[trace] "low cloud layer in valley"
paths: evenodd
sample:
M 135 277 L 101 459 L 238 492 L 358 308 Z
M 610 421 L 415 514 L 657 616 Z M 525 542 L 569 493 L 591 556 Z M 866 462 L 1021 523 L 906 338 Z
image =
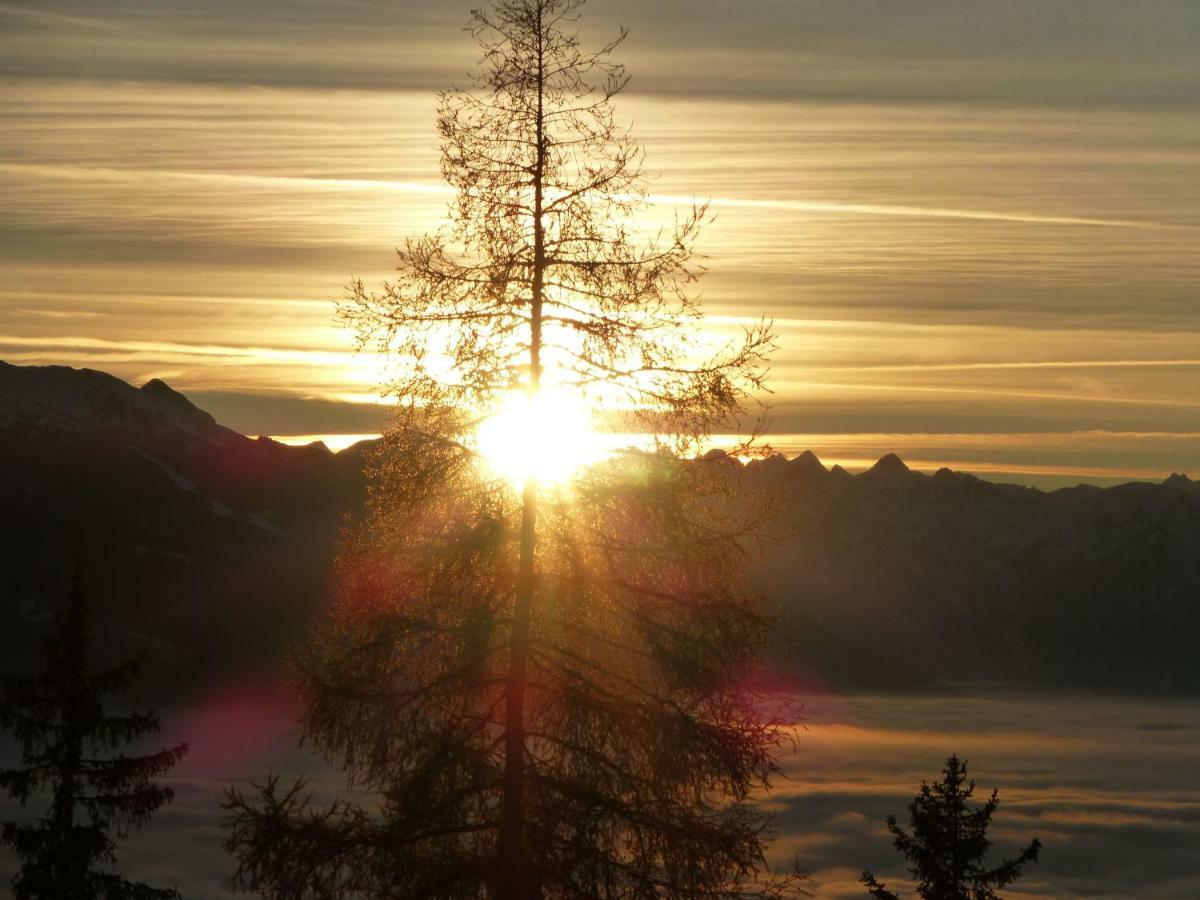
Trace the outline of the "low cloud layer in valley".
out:
M 888 882 L 903 883 L 902 859 L 893 852 L 884 825 L 888 813 L 906 821 L 905 808 L 922 779 L 933 781 L 950 752 L 967 758 L 981 798 L 996 785 L 1002 801 L 992 829 L 996 855 L 1010 854 L 1036 836 L 1044 843 L 1042 858 L 1007 897 L 1177 898 L 1195 896 L 1200 890 L 1200 772 L 1194 749 L 1200 740 L 1200 713 L 1191 701 L 1084 695 L 1025 694 L 971 687 L 933 695 L 806 695 L 795 751 L 783 758 L 783 775 L 766 801 L 776 814 L 772 861 L 786 867 L 795 857 L 812 876 L 810 887 L 818 898 L 863 898 L 859 872 L 868 866 Z M 165 740 L 191 740 L 192 753 L 170 778 L 178 797 L 142 836 L 124 845 L 122 869 L 162 884 L 176 883 L 188 900 L 226 900 L 237 895 L 231 889 L 232 861 L 222 853 L 220 797 L 225 786 L 264 778 L 268 771 L 313 776 L 316 792 L 341 790 L 340 777 L 296 747 L 286 694 L 276 686 L 248 683 L 219 689 L 185 707 L 164 710 Z M 7 879 L 12 859 L 0 863 L 0 878 Z

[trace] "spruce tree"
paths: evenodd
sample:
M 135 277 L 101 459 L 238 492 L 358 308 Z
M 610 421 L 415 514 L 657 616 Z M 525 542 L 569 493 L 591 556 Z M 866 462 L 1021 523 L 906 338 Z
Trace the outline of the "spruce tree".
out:
M 909 805 L 910 831 L 903 830 L 892 815 L 886 820 L 896 848 L 909 863 L 909 871 L 916 882 L 916 893 L 925 900 L 997 900 L 1000 896 L 997 891 L 1016 881 L 1025 863 L 1038 861 L 1041 844 L 1036 838 L 1015 858 L 990 868 L 984 862 L 991 843 L 986 834 L 998 805 L 998 791 L 994 789 L 984 806 L 973 808 L 968 803 L 974 792 L 975 782 L 967 777 L 967 762 L 952 755 L 947 761 L 941 780 L 931 785 L 923 782 L 919 793 Z M 870 871 L 864 871 L 862 881 L 872 895 L 880 900 L 898 900 L 898 896 L 880 883 Z
M 687 287 L 700 272 L 691 253 L 705 211 L 697 206 L 655 238 L 636 227 L 647 201 L 639 148 L 617 124 L 612 104 L 628 80 L 611 55 L 625 35 L 588 51 L 576 28 L 582 0 L 496 0 L 472 13 L 470 29 L 483 50 L 475 84 L 442 95 L 438 123 L 444 176 L 457 191 L 446 229 L 403 245 L 396 280 L 377 292 L 353 282 L 341 312 L 367 345 L 388 353 L 399 410 L 372 467 L 368 515 L 349 531 L 339 560 L 340 592 L 331 614 L 294 658 L 305 738 L 379 801 L 316 803 L 305 788 L 269 780 L 255 792 L 229 791 L 229 848 L 239 861 L 237 884 L 272 898 L 316 897 L 677 898 L 779 896 L 793 884 L 763 873 L 766 818 L 751 796 L 776 772 L 774 753 L 787 730 L 763 712 L 754 661 L 769 629 L 742 577 L 756 513 L 735 499 L 738 464 L 725 458 L 684 459 L 712 430 L 737 427 L 743 404 L 762 385 L 771 331 L 760 324 L 715 353 L 705 346 L 699 306 Z M 516 486 L 490 472 L 477 442 L 478 426 L 515 394 L 534 409 L 551 392 L 614 411 L 649 435 L 654 449 L 622 452 L 556 485 L 531 472 Z M 537 456 L 541 428 L 526 435 L 529 455 Z
M 113 752 L 160 727 L 158 717 L 149 711 L 115 715 L 105 713 L 104 697 L 122 691 L 138 672 L 140 661 L 136 659 L 100 673 L 89 673 L 88 609 L 79 571 L 75 573 L 68 604 L 53 634 L 43 643 L 41 672 L 35 677 L 7 677 L 0 681 L 0 726 L 14 736 L 22 754 L 20 766 L 0 771 L 0 786 L 24 806 L 36 796 L 49 791 L 49 810 L 32 823 L 5 822 L 2 840 L 22 861 L 11 887 L 16 900 L 159 900 L 179 897 L 174 890 L 152 888 L 98 868 L 115 862 L 115 840 L 145 825 L 154 811 L 172 798 L 173 791 L 152 781 L 183 759 L 187 744 L 138 757 Z

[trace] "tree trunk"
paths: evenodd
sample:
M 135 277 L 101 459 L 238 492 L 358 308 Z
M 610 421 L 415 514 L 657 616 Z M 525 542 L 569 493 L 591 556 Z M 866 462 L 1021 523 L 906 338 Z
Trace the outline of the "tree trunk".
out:
M 509 671 L 506 685 L 505 758 L 502 818 L 498 846 L 499 881 L 497 894 L 500 900 L 530 900 L 529 851 L 526 840 L 526 740 L 524 715 L 535 577 L 536 522 L 538 491 L 536 475 L 530 475 L 524 486 L 518 575 L 514 600 Z M 544 70 L 542 9 L 539 3 L 537 14 L 538 67 L 537 71 L 536 148 L 533 177 L 534 197 L 534 257 L 530 303 L 530 362 L 529 387 L 531 399 L 541 388 L 541 326 L 545 272 L 545 236 L 543 215 L 546 144 L 544 117 Z
M 535 575 L 534 562 L 537 490 L 536 479 L 530 476 L 525 485 L 520 540 L 520 558 L 512 625 L 510 667 L 507 681 L 504 779 L 502 820 L 499 844 L 499 897 L 503 900 L 527 900 L 529 875 L 525 842 L 525 746 L 524 705 L 527 683 L 532 599 Z

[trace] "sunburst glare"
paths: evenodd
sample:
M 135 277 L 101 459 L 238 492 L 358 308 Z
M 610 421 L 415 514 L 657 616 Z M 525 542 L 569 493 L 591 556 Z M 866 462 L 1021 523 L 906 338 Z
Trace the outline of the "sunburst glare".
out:
M 611 440 L 594 430 L 592 412 L 585 399 L 577 392 L 564 389 L 545 389 L 538 392 L 515 392 L 501 402 L 495 412 L 480 425 L 476 433 L 476 448 L 489 470 L 520 487 L 531 477 L 543 484 L 556 484 L 569 480 L 579 469 L 602 459 L 611 449 Z

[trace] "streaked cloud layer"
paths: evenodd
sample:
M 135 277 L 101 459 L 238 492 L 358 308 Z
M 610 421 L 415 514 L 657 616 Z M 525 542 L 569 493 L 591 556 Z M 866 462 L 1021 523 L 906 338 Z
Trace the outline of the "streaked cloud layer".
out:
M 1194 434 L 1200 421 L 1200 69 L 1200 6 L 1186 2 L 956 2 L 663 2 L 651 6 L 593 0 L 587 25 L 599 34 L 622 22 L 633 30 L 625 54 L 635 81 L 621 108 L 646 146 L 658 211 L 710 197 L 719 216 L 703 241 L 710 271 L 703 288 L 715 331 L 767 312 L 780 323 L 774 421 L 782 446 L 803 436 L 847 462 L 906 447 L 923 462 L 997 466 L 1017 479 L 1051 482 L 1200 473 L 1196 440 L 1160 437 Z M 369 281 L 387 276 L 395 243 L 436 225 L 445 202 L 433 129 L 434 92 L 461 77 L 473 60 L 462 8 L 412 0 L 97 3 L 59 0 L 35 4 L 0 3 L 0 268 L 0 359 L 103 367 L 130 379 L 163 376 L 244 430 L 304 433 L 369 431 L 379 410 L 342 408 L 367 394 L 379 370 L 331 326 L 332 303 L 352 273 Z

